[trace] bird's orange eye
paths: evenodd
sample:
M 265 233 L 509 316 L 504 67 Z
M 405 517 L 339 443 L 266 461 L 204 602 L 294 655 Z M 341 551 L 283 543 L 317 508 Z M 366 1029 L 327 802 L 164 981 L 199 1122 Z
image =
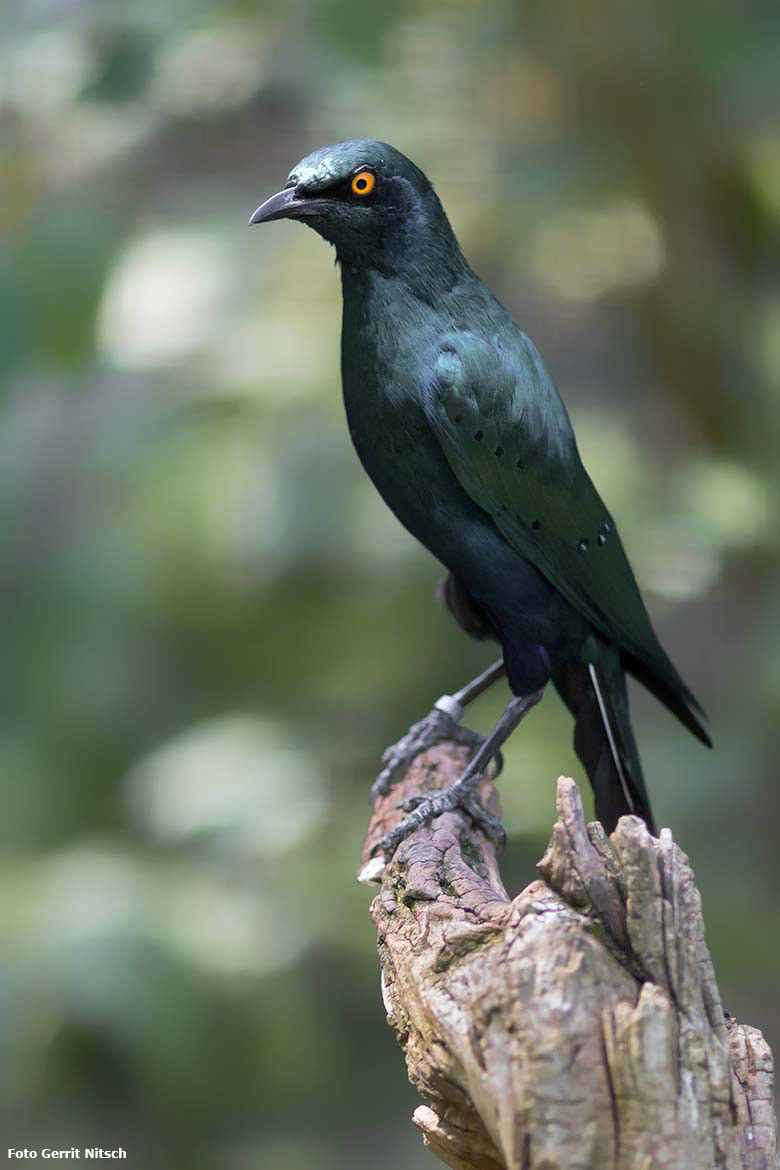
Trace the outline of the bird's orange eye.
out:
M 351 188 L 353 193 L 358 196 L 366 196 L 374 189 L 376 180 L 374 175 L 371 171 L 363 170 L 354 175 L 351 181 Z

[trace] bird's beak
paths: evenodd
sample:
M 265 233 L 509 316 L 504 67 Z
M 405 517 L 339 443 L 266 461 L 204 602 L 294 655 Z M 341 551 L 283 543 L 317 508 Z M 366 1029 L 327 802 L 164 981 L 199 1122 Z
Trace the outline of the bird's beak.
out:
M 268 199 L 255 210 L 249 221 L 250 226 L 265 222 L 295 216 L 295 205 L 301 206 L 304 202 L 292 186 L 279 192 Z
M 309 216 L 315 216 L 332 205 L 330 200 L 302 194 L 295 188 L 289 187 L 284 189 L 271 197 L 258 207 L 252 215 L 249 221 L 250 226 L 283 218 L 290 218 L 297 219 Z

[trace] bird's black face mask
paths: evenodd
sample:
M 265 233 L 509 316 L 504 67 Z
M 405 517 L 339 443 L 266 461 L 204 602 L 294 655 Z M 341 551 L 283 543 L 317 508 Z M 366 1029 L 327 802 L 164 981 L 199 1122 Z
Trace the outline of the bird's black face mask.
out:
M 249 224 L 259 224 L 282 218 L 297 219 L 307 224 L 336 247 L 339 261 L 353 267 L 385 267 L 391 255 L 396 262 L 408 246 L 416 225 L 424 216 L 426 202 L 437 199 L 424 175 L 404 156 L 385 144 L 358 141 L 338 144 L 314 152 L 294 168 L 284 189 L 264 202 L 252 215 Z

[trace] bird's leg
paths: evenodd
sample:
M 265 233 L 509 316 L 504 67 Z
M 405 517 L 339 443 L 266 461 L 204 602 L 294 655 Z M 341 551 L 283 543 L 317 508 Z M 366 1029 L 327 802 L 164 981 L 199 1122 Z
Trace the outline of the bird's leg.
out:
M 451 740 L 476 750 L 483 744 L 483 738 L 473 731 L 460 725 L 465 707 L 506 672 L 501 658 L 453 695 L 443 695 L 436 702 L 431 712 L 422 720 L 412 726 L 403 738 L 384 752 L 382 761 L 385 766 L 372 786 L 370 795 L 372 802 L 389 791 L 393 784 L 401 777 L 418 754 L 440 742 Z
M 427 822 L 447 811 L 459 807 L 465 810 L 490 838 L 502 847 L 505 840 L 505 833 L 498 819 L 485 809 L 475 791 L 484 770 L 530 709 L 539 702 L 543 694 L 542 689 L 527 696 L 511 700 L 490 735 L 485 739 L 459 779 L 449 786 L 428 796 L 417 796 L 404 803 L 404 808 L 410 810 L 408 816 L 376 844 L 374 852 L 381 850 L 389 856 L 406 837 Z

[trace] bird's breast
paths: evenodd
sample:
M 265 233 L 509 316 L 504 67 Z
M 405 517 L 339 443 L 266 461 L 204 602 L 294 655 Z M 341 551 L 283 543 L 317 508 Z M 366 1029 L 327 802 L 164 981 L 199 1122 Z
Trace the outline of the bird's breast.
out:
M 500 538 L 482 509 L 469 496 L 453 472 L 427 421 L 423 405 L 424 372 L 433 367 L 443 327 L 441 316 L 402 293 L 397 286 L 375 281 L 363 287 L 346 283 L 342 337 L 342 377 L 345 406 L 351 437 L 363 466 L 382 497 L 403 525 L 443 563 L 455 571 L 472 554 L 475 537 L 480 544 L 486 537 L 486 525 Z
M 396 383 L 390 392 L 384 378 L 369 374 L 365 367 L 358 377 L 351 378 L 346 370 L 344 376 L 344 401 L 351 438 L 362 464 L 382 496 L 401 521 L 421 539 L 420 525 L 430 523 L 447 497 L 451 471 L 428 426 L 421 403 Z

